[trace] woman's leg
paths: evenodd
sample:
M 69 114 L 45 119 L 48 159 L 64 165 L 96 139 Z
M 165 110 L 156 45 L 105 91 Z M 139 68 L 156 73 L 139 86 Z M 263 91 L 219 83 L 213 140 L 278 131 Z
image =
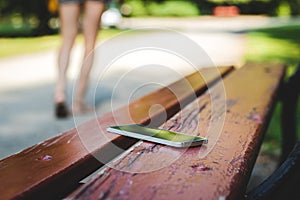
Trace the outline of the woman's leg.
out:
M 83 61 L 78 81 L 76 87 L 76 91 L 74 100 L 73 105 L 73 112 L 78 113 L 86 111 L 88 108 L 84 102 L 84 98 L 88 83 L 88 80 L 92 65 L 93 65 L 94 53 L 93 51 L 95 46 L 96 39 L 98 32 L 100 24 L 100 19 L 101 15 L 104 10 L 105 6 L 103 2 L 95 1 L 91 1 L 87 0 L 84 4 L 84 11 L 83 22 L 82 26 L 85 43 L 85 49 Z
M 79 3 L 62 3 L 59 7 L 59 11 L 61 27 L 61 35 L 62 43 L 59 51 L 58 60 L 58 73 L 56 85 L 55 90 L 54 100 L 56 104 L 59 103 L 64 103 L 66 100 L 66 91 L 67 75 L 67 71 L 70 57 L 70 53 L 74 43 L 77 34 L 78 28 L 78 19 L 80 11 L 80 7 Z

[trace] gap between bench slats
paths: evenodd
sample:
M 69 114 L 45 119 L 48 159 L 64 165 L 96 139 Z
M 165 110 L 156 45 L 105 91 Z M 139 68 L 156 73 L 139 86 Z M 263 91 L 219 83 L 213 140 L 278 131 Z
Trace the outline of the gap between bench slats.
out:
M 179 199 L 240 199 L 244 193 L 263 138 L 264 133 L 268 124 L 273 106 L 276 101 L 276 96 L 286 68 L 280 65 L 258 64 L 249 64 L 228 75 L 224 80 L 227 108 L 225 122 L 221 134 L 211 152 L 203 158 L 199 158 L 213 143 L 199 147 L 187 149 L 178 149 L 143 141 L 126 155 L 112 162 L 98 175 L 94 176 L 91 180 L 68 197 L 72 199 Z M 205 136 L 209 125 L 213 126 L 215 122 L 219 120 L 217 116 L 212 117 L 211 110 L 211 99 L 210 94 L 206 92 L 160 127 L 190 134 Z M 215 94 L 212 98 L 221 107 L 224 102 Z M 219 83 L 212 87 L 212 89 L 222 93 L 222 87 L 218 87 Z
M 29 199 L 36 198 L 50 199 L 60 197 L 71 191 L 78 186 L 79 181 L 98 168 L 102 165 L 99 161 L 94 158 L 90 153 L 91 152 L 100 157 L 102 162 L 105 163 L 112 159 L 122 152 L 122 148 L 126 149 L 138 141 L 113 134 L 107 133 L 105 130 L 107 126 L 123 123 L 139 123 L 144 124 L 150 122 L 159 125 L 166 120 L 160 117 L 163 113 L 168 118 L 180 110 L 180 108 L 194 99 L 195 93 L 199 94 L 206 89 L 206 82 L 211 84 L 217 80 L 222 76 L 232 71 L 233 67 L 222 67 L 217 69 L 203 69 L 188 76 L 168 86 L 143 97 L 117 110 L 112 113 L 108 113 L 96 119 L 48 140 L 40 144 L 31 147 L 21 152 L 0 161 L 0 189 L 1 199 L 20 198 L 25 198 Z M 159 109 L 154 110 L 150 119 L 149 114 L 149 110 L 153 104 L 160 104 Z M 114 150 L 115 145 L 118 145 L 121 149 Z M 205 75 L 205 79 L 201 78 Z

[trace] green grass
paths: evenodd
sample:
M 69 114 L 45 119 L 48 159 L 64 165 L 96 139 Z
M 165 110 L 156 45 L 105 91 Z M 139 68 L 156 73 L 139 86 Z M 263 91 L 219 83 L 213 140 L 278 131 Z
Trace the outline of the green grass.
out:
M 247 50 L 246 59 L 253 61 L 264 61 L 281 62 L 285 63 L 289 65 L 294 65 L 300 62 L 300 36 L 299 38 L 300 31 L 300 26 L 285 26 L 287 27 L 275 28 L 270 28 L 266 29 L 256 30 L 247 34 Z
M 0 58 L 8 57 L 13 56 L 32 53 L 37 52 L 43 51 L 51 49 L 58 48 L 60 44 L 61 40 L 59 35 L 52 35 L 50 36 L 35 37 L 15 38 L 0 38 Z M 113 29 L 104 29 L 99 32 L 99 39 L 106 39 L 111 37 L 121 32 L 121 30 Z M 80 34 L 77 38 L 76 42 L 82 42 L 84 38 Z
M 11 23 L 3 22 L 3 20 L 0 20 L 0 35 L 3 36 L 11 36 L 26 35 L 30 35 L 32 33 L 33 29 L 33 28 L 26 24 L 18 26 L 19 27 L 14 27 Z
M 29 38 L 1 38 L 0 41 L 1 44 L 0 49 L 0 58 L 12 56 L 37 52 L 47 50 L 52 48 L 56 48 L 60 45 L 60 41 L 59 36 L 56 35 L 52 36 L 48 36 Z
M 284 63 L 288 65 L 287 74 L 287 78 L 295 71 L 297 66 L 300 62 L 300 26 L 286 26 L 284 27 L 272 28 L 255 30 L 247 34 L 247 46 L 246 61 L 263 61 L 280 63 Z M 266 135 L 266 139 L 262 147 L 264 152 L 271 153 L 279 153 L 281 138 L 280 114 L 281 110 L 281 104 L 279 103 L 276 108 Z M 298 112 L 297 121 L 300 121 L 300 99 L 298 102 L 297 114 Z M 300 126 L 299 122 L 297 126 L 298 134 L 298 139 L 300 136 Z

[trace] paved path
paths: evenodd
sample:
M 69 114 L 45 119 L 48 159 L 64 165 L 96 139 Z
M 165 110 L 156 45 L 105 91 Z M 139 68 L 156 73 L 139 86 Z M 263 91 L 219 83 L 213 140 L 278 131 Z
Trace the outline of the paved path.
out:
M 0 159 L 53 136 L 76 126 L 72 117 L 65 120 L 57 120 L 53 114 L 53 93 L 55 74 L 56 50 L 51 50 L 34 54 L 1 59 L 0 63 Z M 88 98 L 90 102 L 96 101 L 96 114 L 100 115 L 122 105 L 135 98 L 168 83 L 172 82 L 190 71 L 191 67 L 187 62 L 174 54 L 159 50 L 144 50 L 131 52 L 121 57 L 113 63 L 101 81 L 101 85 L 89 93 Z M 260 17 L 245 17 L 241 18 L 208 18 L 174 19 L 170 18 L 160 19 L 127 19 L 119 26 L 123 28 L 146 27 L 167 28 L 176 30 L 205 50 L 209 57 L 215 65 L 242 64 L 245 50 L 245 44 L 244 35 L 238 32 L 251 28 L 273 25 L 275 19 Z M 156 31 L 146 35 L 142 33 L 129 35 L 118 41 L 117 46 L 125 46 L 134 41 L 148 41 L 155 40 L 159 37 L 169 37 Z M 71 61 L 69 95 L 72 91 L 72 84 L 76 76 L 81 58 L 82 47 L 78 45 L 74 50 Z M 94 112 L 77 118 L 79 124 L 95 116 Z M 277 23 L 287 23 L 283 20 L 277 20 Z M 104 59 L 100 52 L 97 58 Z M 100 84 L 93 79 L 92 84 Z M 199 66 L 205 66 L 205 63 L 199 63 Z M 91 78 L 100 78 L 96 75 Z M 96 94 L 94 98 L 91 94 Z

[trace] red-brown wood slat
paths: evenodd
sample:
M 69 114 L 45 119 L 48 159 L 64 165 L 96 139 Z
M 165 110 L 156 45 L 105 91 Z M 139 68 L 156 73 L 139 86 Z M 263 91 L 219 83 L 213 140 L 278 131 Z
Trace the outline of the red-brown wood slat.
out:
M 216 134 L 206 136 L 209 125 L 213 128 L 220 118 L 212 113 L 212 102 L 215 101 L 216 105 L 221 105 L 217 109 L 222 109 L 223 99 L 217 94 L 222 92 L 223 88 L 219 87 L 221 83 L 214 85 L 211 89 L 217 93 L 206 93 L 200 96 L 197 100 L 190 104 L 165 123 L 162 127 L 176 131 L 209 137 L 209 143 L 200 147 L 185 149 L 178 149 L 147 142 L 142 142 L 122 157 L 109 164 L 110 167 L 105 167 L 100 174 L 96 175 L 92 179 L 69 196 L 70 199 L 189 199 L 240 199 L 245 192 L 247 183 L 258 153 L 276 99 L 276 95 L 282 82 L 285 71 L 285 67 L 281 65 L 261 64 L 249 64 L 225 77 L 224 83 L 226 98 L 225 122 L 220 137 L 213 138 Z M 203 154 L 211 147 L 213 148 L 207 155 Z M 217 142 L 214 147 L 214 138 Z
M 167 112 L 168 118 L 174 114 L 185 104 L 192 100 L 195 94 L 205 90 L 206 84 L 214 82 L 218 79 L 220 75 L 224 75 L 232 71 L 233 67 L 223 67 L 218 70 L 214 69 L 203 69 L 188 76 L 168 86 L 143 97 L 111 113 L 108 113 L 96 119 L 79 126 L 77 129 L 73 129 L 39 144 L 31 147 L 21 152 L 0 161 L 0 193 L 1 199 L 22 198 L 30 199 L 35 198 L 50 199 L 62 196 L 71 191 L 78 186 L 78 181 L 85 177 L 96 169 L 103 165 L 91 155 L 91 152 L 98 155 L 104 163 L 118 155 L 121 151 L 114 151 L 115 145 L 125 149 L 134 144 L 136 140 L 108 133 L 104 130 L 107 126 L 122 123 L 146 123 L 151 121 L 150 117 L 148 113 L 153 104 L 160 104 L 159 109 L 153 110 L 151 118 L 159 125 L 163 123 L 165 119 L 160 118 L 161 114 Z

